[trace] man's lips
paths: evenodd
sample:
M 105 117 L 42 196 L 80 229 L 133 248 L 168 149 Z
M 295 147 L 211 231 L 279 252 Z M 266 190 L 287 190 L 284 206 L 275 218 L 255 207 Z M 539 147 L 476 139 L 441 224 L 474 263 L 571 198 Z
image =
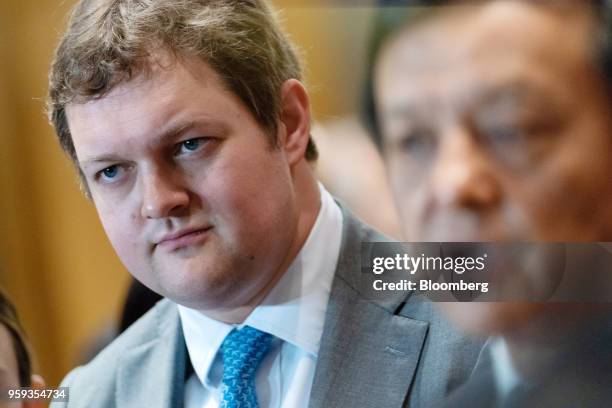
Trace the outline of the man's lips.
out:
M 202 243 L 206 239 L 208 231 L 212 230 L 212 225 L 207 227 L 185 229 L 174 233 L 165 235 L 158 241 L 156 245 L 166 249 L 173 250 L 188 246 Z

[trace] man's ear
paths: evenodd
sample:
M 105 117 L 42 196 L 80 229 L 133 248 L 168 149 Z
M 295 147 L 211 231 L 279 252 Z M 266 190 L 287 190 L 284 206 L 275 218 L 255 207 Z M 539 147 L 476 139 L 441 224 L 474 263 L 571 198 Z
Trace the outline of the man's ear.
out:
M 295 79 L 289 79 L 283 85 L 281 89 L 281 123 L 279 127 L 278 141 L 281 149 L 285 152 L 289 165 L 292 166 L 304 158 L 310 135 L 311 118 L 309 98 L 304 86 L 301 82 Z
M 44 379 L 39 375 L 34 374 L 31 378 L 31 388 L 41 390 L 45 388 L 46 386 Z M 24 401 L 24 408 L 42 408 L 47 405 L 44 399 L 40 399 L 38 400 Z

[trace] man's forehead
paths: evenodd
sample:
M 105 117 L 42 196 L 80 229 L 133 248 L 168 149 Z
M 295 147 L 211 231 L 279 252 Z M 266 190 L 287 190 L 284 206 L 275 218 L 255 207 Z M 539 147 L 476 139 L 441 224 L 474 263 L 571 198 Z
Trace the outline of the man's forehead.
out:
M 585 21 L 572 17 L 575 21 L 575 27 L 565 30 L 564 20 L 554 20 L 562 17 L 541 16 L 542 10 L 530 10 L 534 7 L 515 1 L 502 2 L 503 7 L 489 11 L 483 6 L 455 7 L 446 11 L 439 17 L 433 17 L 430 24 L 427 20 L 416 27 L 409 27 L 395 37 L 383 52 L 377 68 L 376 77 L 385 95 L 384 99 L 390 103 L 424 103 L 420 99 L 428 95 L 434 98 L 450 99 L 451 95 L 469 98 L 513 97 L 555 92 L 556 97 L 567 84 L 558 84 L 560 77 L 568 81 L 587 65 L 587 46 Z M 529 30 L 516 30 L 520 25 L 509 17 L 525 15 L 522 25 L 530 25 Z M 539 20 L 547 20 L 548 29 L 538 25 Z M 513 25 L 504 26 L 499 23 L 502 18 Z M 564 31 L 563 36 L 558 35 L 558 31 Z M 565 46 L 557 46 L 561 40 Z
M 97 140 L 102 144 L 110 142 L 114 135 L 128 134 L 137 128 L 149 127 L 145 131 L 156 129 L 167 119 L 156 114 L 164 109 L 160 108 L 169 104 L 164 101 L 170 97 L 169 93 L 163 92 L 161 88 L 157 88 L 152 84 L 145 81 L 139 81 L 143 83 L 129 82 L 118 86 L 110 92 L 102 97 L 82 103 L 75 103 L 67 105 L 66 109 L 67 117 L 73 140 L 78 151 L 83 141 L 93 142 Z M 166 112 L 170 115 L 174 112 Z
M 422 18 L 398 31 L 385 46 L 382 53 L 383 57 L 392 57 L 406 62 L 404 69 L 426 69 L 432 66 L 441 66 L 453 58 L 462 57 L 464 52 L 497 54 L 501 56 L 508 52 L 508 47 L 520 48 L 525 52 L 537 53 L 552 52 L 566 53 L 577 50 L 584 51 L 588 46 L 589 37 L 592 33 L 593 19 L 589 7 L 575 4 L 571 12 L 562 8 L 516 0 L 514 1 L 493 1 L 478 5 L 449 6 L 437 8 Z
M 433 116 L 437 117 L 441 115 L 443 110 L 450 107 L 453 111 L 460 107 L 459 115 L 467 111 L 480 110 L 484 112 L 511 113 L 517 113 L 517 109 L 531 109 L 546 106 L 552 111 L 560 110 L 559 106 L 565 98 L 562 92 L 546 83 L 540 82 L 535 78 L 522 78 L 516 77 L 505 81 L 484 83 L 478 81 L 472 84 L 467 84 L 455 92 L 450 92 L 445 83 L 437 83 L 431 82 L 427 92 L 422 91 L 389 93 L 386 94 L 386 105 L 381 113 L 390 119 L 397 118 L 418 118 L 429 119 Z
M 133 126 L 139 123 L 150 123 L 152 127 L 156 128 L 167 121 L 178 110 L 185 108 L 180 102 L 186 98 L 198 98 L 203 97 L 203 90 L 213 90 L 217 92 L 223 92 L 215 71 L 202 61 L 194 61 L 176 60 L 161 64 L 152 64 L 150 68 L 129 79 L 118 84 L 111 90 L 102 96 L 85 101 L 77 101 L 66 106 L 66 111 L 69 125 L 73 134 L 84 128 L 90 131 L 96 131 L 96 125 L 102 128 L 128 126 Z M 163 117 L 158 115 L 163 112 Z M 217 94 L 213 93 L 211 97 Z

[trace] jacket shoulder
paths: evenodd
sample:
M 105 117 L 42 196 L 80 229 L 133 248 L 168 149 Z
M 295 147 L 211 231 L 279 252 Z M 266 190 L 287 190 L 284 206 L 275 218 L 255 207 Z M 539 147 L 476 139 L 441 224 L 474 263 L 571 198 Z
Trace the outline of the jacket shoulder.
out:
M 176 305 L 167 299 L 163 299 L 98 354 L 91 362 L 73 369 L 64 379 L 61 384 L 62 387 L 69 387 L 69 404 L 61 403 L 52 404 L 51 407 L 75 406 L 102 407 L 115 407 L 116 381 L 120 364 L 124 357 L 136 350 L 144 350 L 154 347 L 172 332 L 174 328 L 178 328 L 179 320 Z

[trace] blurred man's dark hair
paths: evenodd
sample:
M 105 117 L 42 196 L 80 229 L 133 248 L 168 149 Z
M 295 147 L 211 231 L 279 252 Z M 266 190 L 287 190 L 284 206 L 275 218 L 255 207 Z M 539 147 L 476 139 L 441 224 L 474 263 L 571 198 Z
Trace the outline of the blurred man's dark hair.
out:
M 26 340 L 25 333 L 19 320 L 17 312 L 14 306 L 5 293 L 0 288 L 0 325 L 4 326 L 8 331 L 12 339 L 18 364 L 18 371 L 20 384 L 23 388 L 31 385 L 32 367 L 28 344 Z
M 382 140 L 376 110 L 376 105 L 374 95 L 374 70 L 380 51 L 389 38 L 403 28 L 418 24 L 429 17 L 436 15 L 436 11 L 440 11 L 440 7 L 446 7 L 486 2 L 487 0 L 379 0 L 379 6 L 376 12 L 370 41 L 362 106 L 362 118 L 369 132 L 378 148 L 382 148 Z M 607 86 L 612 102 L 612 1 L 608 0 L 527 0 L 527 1 L 544 5 L 580 2 L 585 7 L 592 7 L 599 26 L 598 37 L 593 45 L 593 55 L 596 65 L 601 73 Z

